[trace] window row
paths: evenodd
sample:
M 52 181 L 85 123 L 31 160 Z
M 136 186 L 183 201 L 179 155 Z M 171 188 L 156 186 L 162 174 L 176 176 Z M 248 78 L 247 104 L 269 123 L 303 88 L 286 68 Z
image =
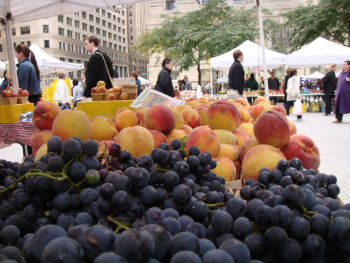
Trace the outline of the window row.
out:
M 101 22 L 103 26 L 108 26 L 108 28 L 110 28 L 112 27 L 112 23 L 102 19 L 102 23 L 100 17 L 95 17 L 94 15 L 90 14 L 89 13 L 89 18 L 88 18 L 90 22 L 96 22 L 97 24 L 101 24 Z M 114 15 L 113 16 L 113 21 L 115 21 L 122 24 L 123 25 L 125 25 L 125 19 L 123 19 Z M 69 17 L 66 17 L 66 24 L 72 26 L 73 26 L 73 19 Z M 58 22 L 63 23 L 64 23 L 64 17 L 63 15 L 59 15 L 57 19 L 58 19 Z M 79 27 L 80 21 L 76 20 L 74 22 L 75 27 Z M 82 12 L 82 18 L 87 19 L 87 15 L 86 12 Z
M 107 37 L 107 31 L 101 29 L 96 27 L 96 31 L 94 26 L 90 26 L 89 28 L 89 32 L 93 34 L 100 35 L 104 36 L 102 37 Z M 111 39 L 113 38 L 113 40 L 121 42 L 126 43 L 126 39 L 125 37 L 117 36 L 117 34 L 113 34 L 110 32 L 108 32 L 108 38 Z M 65 29 L 59 27 L 58 30 L 58 34 L 61 36 L 65 36 Z M 76 32 L 75 31 L 74 37 L 75 35 L 75 39 L 80 40 L 81 40 L 81 34 Z M 67 37 L 72 38 L 73 38 L 73 33 L 71 30 L 67 30 Z M 84 38 L 83 36 L 82 40 Z M 101 33 L 102 31 L 102 35 Z
M 87 54 L 87 53 L 84 47 L 81 46 L 63 42 L 60 41 L 59 44 L 59 49 L 65 51 L 73 52 L 83 54 Z M 110 42 L 104 41 L 102 43 L 102 47 L 103 47 L 116 50 L 122 52 L 126 52 L 126 47 L 122 47 L 121 45 L 114 44 Z M 45 48 L 49 48 L 50 47 L 50 43 L 48 40 L 44 40 L 44 46 Z M 67 50 L 66 48 L 67 46 Z

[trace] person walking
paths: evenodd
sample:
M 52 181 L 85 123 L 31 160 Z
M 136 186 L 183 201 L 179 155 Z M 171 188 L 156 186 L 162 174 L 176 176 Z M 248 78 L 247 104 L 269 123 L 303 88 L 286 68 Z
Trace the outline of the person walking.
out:
M 286 75 L 284 81 L 283 87 L 284 99 L 285 104 L 287 101 L 287 95 L 286 93 L 288 80 L 290 76 L 290 73 L 292 69 L 288 68 L 286 71 Z
M 184 76 L 185 90 L 192 90 L 193 88 L 192 89 L 192 84 L 189 80 L 187 75 Z
M 338 78 L 336 93 L 335 106 L 336 121 L 333 122 L 336 123 L 342 123 L 343 115 L 343 114 L 350 113 L 350 60 L 348 61 L 344 61 L 343 66 L 343 70 L 340 74 Z
M 288 115 L 289 115 L 289 111 L 292 106 L 294 106 L 294 102 L 300 97 L 300 79 L 296 76 L 297 72 L 296 69 L 292 69 L 294 70 L 291 70 L 287 83 L 287 85 L 286 94 L 287 94 L 285 107 L 287 114 Z
M 57 102 L 61 109 L 70 109 L 70 105 L 69 104 L 71 100 L 71 98 L 69 94 L 69 89 L 64 80 L 66 76 L 63 72 L 59 72 L 58 75 L 58 80 L 56 84 L 56 87 L 54 95 L 53 100 Z
M 76 79 L 74 79 L 73 82 L 73 104 L 74 102 L 73 108 L 75 108 L 77 107 L 77 103 L 81 101 L 82 101 L 83 94 L 83 90 L 78 80 Z
M 135 78 L 136 83 L 137 87 L 137 96 L 139 96 L 140 95 L 142 91 L 141 86 L 141 82 L 138 78 L 138 73 L 136 71 L 132 71 L 129 75 L 131 75 L 129 76 Z
M 40 78 L 40 72 L 36 60 L 34 53 L 30 50 L 28 46 L 21 44 L 16 47 L 15 52 L 16 57 L 18 62 L 17 66 L 18 70 L 17 71 L 19 88 L 23 90 L 27 90 L 29 93 L 28 100 L 35 105 L 39 102 L 41 97 Z
M 162 63 L 162 68 L 158 75 L 158 76 L 155 89 L 171 97 L 175 97 L 175 94 L 170 73 L 172 72 L 173 66 L 172 60 L 168 58 L 165 58 Z
M 243 67 L 241 63 L 243 62 L 243 54 L 241 50 L 235 50 L 233 53 L 234 62 L 231 66 L 229 70 L 228 81 L 228 86 L 227 97 L 230 99 L 235 100 L 241 97 L 245 98 L 244 94 L 243 93 L 244 89 L 245 81 L 244 77 L 245 75 Z
M 111 64 L 110 59 L 107 55 L 98 49 L 99 43 L 99 39 L 94 36 L 89 36 L 84 39 L 84 46 L 87 51 L 92 53 L 86 69 L 86 88 L 84 91 L 84 97 L 91 97 L 91 89 L 97 86 L 97 81 L 104 81 L 107 89 L 113 88 L 113 78 L 112 80 L 113 73 L 113 69 Z
M 274 91 L 278 91 L 280 88 L 280 83 L 279 79 L 275 77 L 275 73 L 273 70 L 268 73 L 270 73 L 270 77 L 268 79 L 268 84 L 269 90 Z M 277 102 L 277 97 L 275 96 L 270 96 L 269 99 L 274 102 L 275 105 Z
M 325 104 L 325 116 L 327 116 L 331 114 L 332 108 L 332 101 L 334 97 L 334 92 L 336 89 L 336 77 L 334 72 L 336 68 L 336 64 L 330 64 L 325 66 L 326 72 L 327 72 L 325 76 L 323 78 L 321 82 L 323 83 L 323 87 L 324 87 L 323 91 L 325 95 L 323 96 Z

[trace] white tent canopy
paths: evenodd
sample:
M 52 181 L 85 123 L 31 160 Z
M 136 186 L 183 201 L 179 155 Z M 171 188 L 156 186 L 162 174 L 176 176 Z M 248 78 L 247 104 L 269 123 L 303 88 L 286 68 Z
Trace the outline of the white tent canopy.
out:
M 216 57 L 210 59 L 210 67 L 218 70 L 229 69 L 234 61 L 233 56 L 233 51 L 237 49 L 241 50 L 243 54 L 243 62 L 242 64 L 246 70 L 247 69 L 257 70 L 259 66 L 262 66 L 262 47 L 248 40 L 245 41 L 245 42 L 233 49 L 223 54 Z M 267 69 L 279 68 L 286 64 L 286 55 L 281 53 L 276 52 L 269 49 L 265 48 L 266 60 Z
M 322 72 L 316 71 L 311 74 L 311 75 L 303 77 L 306 79 L 322 79 L 324 76 L 324 74 L 320 73 Z
M 0 61 L 0 70 L 2 70 L 2 71 L 6 69 L 6 63 L 2 61 Z
M 228 83 L 228 75 L 224 75 L 226 76 L 223 76 L 217 79 L 216 82 L 219 83 Z
M 290 67 L 316 67 L 332 63 L 341 64 L 346 60 L 350 60 L 350 48 L 333 42 L 323 38 L 319 37 L 310 43 L 299 50 L 287 55 L 287 65 Z
M 151 85 L 152 83 L 152 82 L 146 79 L 139 76 L 138 78 L 140 81 L 142 86 L 143 85 Z

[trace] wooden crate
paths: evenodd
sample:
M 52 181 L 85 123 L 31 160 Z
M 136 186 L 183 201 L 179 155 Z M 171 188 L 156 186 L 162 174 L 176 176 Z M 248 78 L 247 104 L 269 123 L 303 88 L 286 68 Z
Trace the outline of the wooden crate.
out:
M 17 104 L 17 97 L 1 97 L 0 100 L 0 105 L 13 105 Z
M 108 96 L 107 97 L 107 93 L 94 93 L 90 94 L 92 95 L 92 101 L 104 101 L 106 100 Z
M 24 104 L 28 102 L 28 96 L 24 96 L 20 97 L 17 97 L 17 104 Z
M 137 93 L 137 85 L 123 85 L 121 86 L 122 92 L 133 93 Z

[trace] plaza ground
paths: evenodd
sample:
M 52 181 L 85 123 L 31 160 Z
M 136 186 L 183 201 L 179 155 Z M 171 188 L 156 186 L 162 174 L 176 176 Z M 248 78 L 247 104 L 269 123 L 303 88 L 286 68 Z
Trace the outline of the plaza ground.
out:
M 350 202 L 350 115 L 344 115 L 344 119 L 342 124 L 334 124 L 333 121 L 335 120 L 334 115 L 330 116 L 324 116 L 323 113 L 305 113 L 300 121 L 296 121 L 296 116 L 288 116 L 289 119 L 295 122 L 299 134 L 302 134 L 310 136 L 318 147 L 321 155 L 321 162 L 320 171 L 329 174 L 333 174 L 337 176 L 339 185 L 341 189 L 340 197 L 343 202 L 346 203 Z M 5 159 L 11 161 L 16 161 L 20 162 L 23 158 L 21 145 L 13 144 L 11 146 L 1 149 L 0 150 L 0 159 Z

